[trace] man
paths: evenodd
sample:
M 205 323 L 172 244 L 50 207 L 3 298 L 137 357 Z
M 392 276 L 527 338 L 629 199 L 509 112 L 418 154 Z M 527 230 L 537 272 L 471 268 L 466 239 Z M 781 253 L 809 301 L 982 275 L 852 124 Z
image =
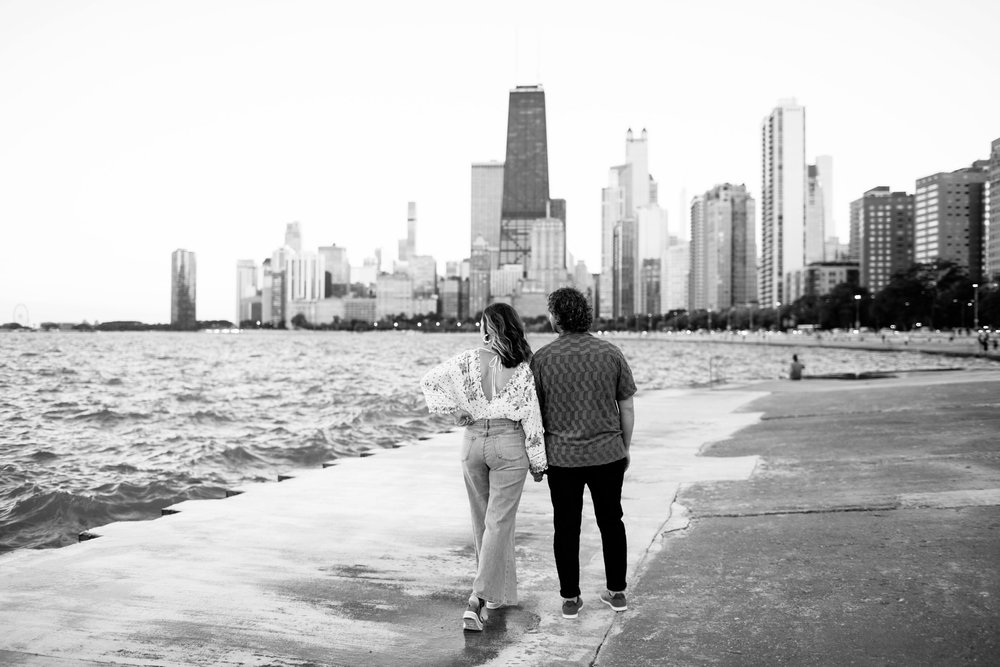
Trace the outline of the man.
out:
M 584 487 L 589 488 L 602 541 L 607 590 L 601 594 L 601 600 L 618 613 L 628 609 L 625 595 L 627 560 L 626 532 L 622 517 L 621 496 L 624 474 L 630 462 L 629 449 L 634 423 L 633 396 L 636 389 L 630 368 L 619 348 L 590 334 L 592 311 L 583 294 L 573 288 L 560 288 L 548 296 L 549 321 L 560 337 L 537 351 L 531 362 L 544 426 L 546 451 L 549 467 L 547 472 L 554 519 L 554 552 L 560 585 L 563 618 L 576 618 L 583 604 L 579 586 L 579 549 Z

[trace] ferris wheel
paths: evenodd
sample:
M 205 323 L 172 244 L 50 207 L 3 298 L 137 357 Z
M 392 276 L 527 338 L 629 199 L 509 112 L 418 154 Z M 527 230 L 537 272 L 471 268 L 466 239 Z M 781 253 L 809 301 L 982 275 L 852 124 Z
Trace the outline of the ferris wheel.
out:
M 25 327 L 30 327 L 30 322 L 28 307 L 22 303 L 18 303 L 13 310 L 13 317 L 12 321 Z

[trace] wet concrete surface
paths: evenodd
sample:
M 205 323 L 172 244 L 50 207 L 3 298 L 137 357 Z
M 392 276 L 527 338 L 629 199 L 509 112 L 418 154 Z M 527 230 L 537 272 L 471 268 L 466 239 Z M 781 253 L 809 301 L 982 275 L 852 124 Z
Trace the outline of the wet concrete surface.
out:
M 459 463 L 460 432 L 456 431 L 366 457 L 340 460 L 329 468 L 289 472 L 283 482 L 250 486 L 224 500 L 188 501 L 169 508 L 170 514 L 153 521 L 116 523 L 87 530 L 96 538 L 57 550 L 12 552 L 0 558 L 0 663 L 7 665 L 113 664 L 122 665 L 590 665 L 614 622 L 614 613 L 596 600 L 604 579 L 599 536 L 590 506 L 586 505 L 581 543 L 581 586 L 587 606 L 575 622 L 563 618 L 551 548 L 551 510 L 546 484 L 527 483 L 517 518 L 518 606 L 493 611 L 483 634 L 463 633 L 461 622 L 474 571 L 469 511 Z M 629 537 L 629 577 L 636 577 L 669 517 L 671 504 L 681 482 L 710 479 L 747 479 L 757 462 L 756 456 L 717 458 L 696 456 L 704 441 L 723 439 L 757 420 L 758 414 L 736 410 L 762 394 L 748 390 L 649 393 L 637 397 L 632 469 L 627 473 L 623 501 Z
M 761 455 L 761 461 L 750 480 L 685 484 L 676 498 L 690 519 L 685 529 L 664 533 L 658 553 L 648 560 L 634 587 L 629 611 L 616 624 L 599 653 L 596 665 L 1000 665 L 1000 378 L 995 372 L 924 374 L 839 386 L 834 382 L 761 384 L 772 393 L 745 408 L 764 412 L 762 421 L 704 449 L 705 457 Z

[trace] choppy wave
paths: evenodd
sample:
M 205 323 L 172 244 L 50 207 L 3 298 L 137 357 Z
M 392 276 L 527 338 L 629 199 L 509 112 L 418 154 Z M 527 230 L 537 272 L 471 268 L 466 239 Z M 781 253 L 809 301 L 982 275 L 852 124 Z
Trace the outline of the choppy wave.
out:
M 21 547 L 55 547 L 75 542 L 80 531 L 115 521 L 158 518 L 161 508 L 189 499 L 224 497 L 227 488 L 275 479 L 278 475 L 343 457 L 357 457 L 372 449 L 416 445 L 429 435 L 452 427 L 448 419 L 427 413 L 418 382 L 430 366 L 478 343 L 478 336 L 267 332 L 230 336 L 170 333 L 107 333 L 85 336 L 69 332 L 5 337 L 0 362 L 0 552 Z M 634 337 L 612 339 L 624 350 L 642 390 L 705 384 L 711 366 L 722 369 L 730 382 L 775 378 L 784 372 L 789 352 L 786 348 L 665 342 Z M 912 353 L 890 354 L 812 349 L 806 362 L 812 374 L 926 368 L 974 364 Z M 529 340 L 535 349 L 552 339 L 538 334 Z

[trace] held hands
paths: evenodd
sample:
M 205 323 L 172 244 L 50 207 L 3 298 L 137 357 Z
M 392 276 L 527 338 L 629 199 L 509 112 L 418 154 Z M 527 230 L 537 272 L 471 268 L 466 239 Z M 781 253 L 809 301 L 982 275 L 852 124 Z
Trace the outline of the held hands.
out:
M 467 411 L 459 409 L 453 412 L 452 415 L 454 419 L 456 424 L 460 426 L 466 426 L 473 423 L 472 415 Z
M 532 476 L 535 482 L 541 482 L 544 476 L 544 472 L 531 472 Z

